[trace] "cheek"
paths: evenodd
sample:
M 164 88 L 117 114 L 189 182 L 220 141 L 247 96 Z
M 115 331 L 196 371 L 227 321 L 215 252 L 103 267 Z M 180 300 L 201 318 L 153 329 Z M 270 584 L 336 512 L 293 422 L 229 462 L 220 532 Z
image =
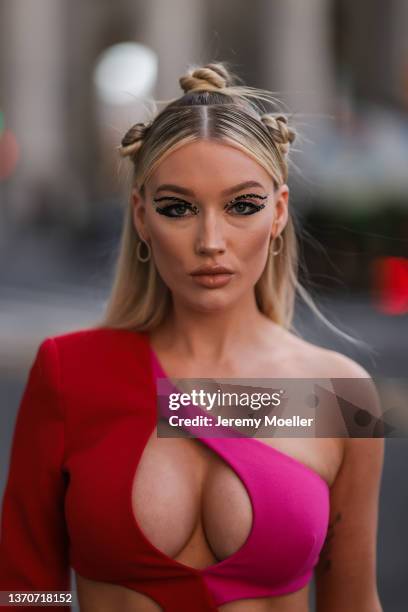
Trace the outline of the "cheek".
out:
M 175 231 L 171 228 L 155 227 L 150 232 L 153 245 L 155 260 L 159 269 L 165 271 L 177 271 L 176 266 L 185 263 L 186 254 L 189 249 L 189 241 L 188 232 L 183 232 L 181 237 L 180 232 Z
M 247 232 L 243 233 L 239 246 L 237 250 L 237 254 L 245 266 L 253 265 L 256 267 L 263 267 L 265 263 L 265 258 L 268 254 L 268 249 L 270 238 L 270 233 L 269 229 L 265 229 L 257 232 Z

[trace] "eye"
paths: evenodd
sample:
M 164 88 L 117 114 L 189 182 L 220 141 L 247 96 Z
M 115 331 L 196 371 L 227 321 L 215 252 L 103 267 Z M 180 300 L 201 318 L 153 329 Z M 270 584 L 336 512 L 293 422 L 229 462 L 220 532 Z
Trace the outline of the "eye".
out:
M 235 202 L 228 210 L 234 209 L 238 211 L 238 216 L 245 216 L 254 214 L 266 206 L 264 204 L 258 205 L 248 201 L 242 200 L 241 201 Z M 247 212 L 243 211 L 247 208 Z
M 156 203 L 167 200 L 172 200 L 175 202 L 166 206 L 156 206 L 155 211 L 170 218 L 184 218 L 197 215 L 199 211 L 196 205 L 192 205 L 181 199 L 173 196 L 165 196 L 161 198 L 154 198 L 154 202 Z M 248 216 L 256 213 L 266 206 L 263 204 L 256 204 L 253 202 L 248 200 L 249 197 L 256 198 L 263 200 L 267 199 L 267 195 L 263 196 L 256 194 L 247 194 L 238 196 L 223 208 L 229 211 L 236 209 L 234 216 Z M 191 214 L 185 214 L 187 211 L 191 211 Z
M 192 216 L 191 215 L 182 214 L 189 210 L 194 214 L 192 215 L 197 214 L 198 208 L 189 204 L 185 202 L 180 201 L 180 202 L 166 206 L 162 207 L 157 206 L 156 211 L 160 214 L 173 218 L 180 218 Z

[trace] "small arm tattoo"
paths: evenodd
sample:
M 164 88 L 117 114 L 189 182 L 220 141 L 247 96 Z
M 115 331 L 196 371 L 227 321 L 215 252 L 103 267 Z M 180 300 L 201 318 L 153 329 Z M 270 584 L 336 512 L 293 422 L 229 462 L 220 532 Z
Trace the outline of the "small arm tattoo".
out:
M 326 538 L 320 554 L 321 564 L 321 569 L 324 573 L 330 570 L 332 563 L 330 558 L 331 554 L 332 545 L 334 534 L 334 528 L 337 523 L 341 521 L 342 517 L 341 513 L 337 512 L 334 518 L 330 524 L 329 522 Z

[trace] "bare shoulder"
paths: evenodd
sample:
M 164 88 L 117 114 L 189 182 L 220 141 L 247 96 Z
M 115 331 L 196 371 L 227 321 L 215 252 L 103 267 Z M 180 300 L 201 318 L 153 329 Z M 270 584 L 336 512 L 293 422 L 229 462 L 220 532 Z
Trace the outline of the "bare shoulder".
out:
M 354 360 L 346 355 L 331 349 L 319 346 L 303 339 L 287 331 L 286 336 L 287 346 L 291 352 L 296 363 L 299 363 L 302 367 L 302 371 L 307 373 L 311 376 L 318 378 L 370 378 L 370 375 L 364 367 Z
M 297 357 L 295 361 L 299 363 L 299 370 L 302 376 L 313 378 L 331 379 L 338 394 L 350 404 L 367 412 L 375 418 L 380 419 L 382 415 L 381 399 L 376 384 L 367 370 L 359 363 L 346 355 L 333 350 L 318 346 L 297 338 Z
M 381 424 L 383 413 L 380 396 L 376 384 L 367 370 L 359 363 L 346 355 L 336 351 L 315 345 L 293 335 L 292 340 L 292 362 L 296 364 L 298 375 L 307 378 L 315 378 L 330 379 L 336 394 L 356 411 L 362 411 L 361 416 L 371 419 L 370 426 L 374 427 L 375 423 Z M 355 437 L 342 440 L 342 445 L 345 453 L 349 449 L 350 456 L 354 455 L 357 462 L 358 458 L 355 452 L 351 453 L 351 446 L 356 450 L 359 446 L 362 452 L 369 446 L 376 449 L 381 456 L 383 444 L 379 428 L 375 434 L 365 432 L 364 439 Z
M 314 364 L 319 370 L 325 372 L 325 377 L 336 378 L 370 378 L 370 375 L 364 367 L 356 361 L 344 354 L 333 350 L 315 346 L 313 351 L 311 351 L 311 357 L 314 353 Z
M 274 324 L 270 335 L 271 347 L 273 351 L 278 357 L 281 362 L 290 362 L 292 372 L 301 377 L 329 378 L 342 376 L 347 377 L 365 377 L 369 376 L 365 369 L 346 355 L 313 343 L 280 326 Z

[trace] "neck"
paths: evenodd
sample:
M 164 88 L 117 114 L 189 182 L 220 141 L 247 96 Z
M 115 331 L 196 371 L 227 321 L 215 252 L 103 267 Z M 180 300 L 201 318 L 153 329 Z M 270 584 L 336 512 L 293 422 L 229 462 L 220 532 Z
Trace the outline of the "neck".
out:
M 203 362 L 220 363 L 226 360 L 232 354 L 241 354 L 244 347 L 250 347 L 265 342 L 265 334 L 270 335 L 274 323 L 259 311 L 256 302 L 254 292 L 251 295 L 238 301 L 230 307 L 206 311 L 192 308 L 179 300 L 172 300 L 172 307 L 164 323 L 150 334 L 152 343 L 165 352 L 169 350 L 174 354 L 182 355 L 186 358 Z

